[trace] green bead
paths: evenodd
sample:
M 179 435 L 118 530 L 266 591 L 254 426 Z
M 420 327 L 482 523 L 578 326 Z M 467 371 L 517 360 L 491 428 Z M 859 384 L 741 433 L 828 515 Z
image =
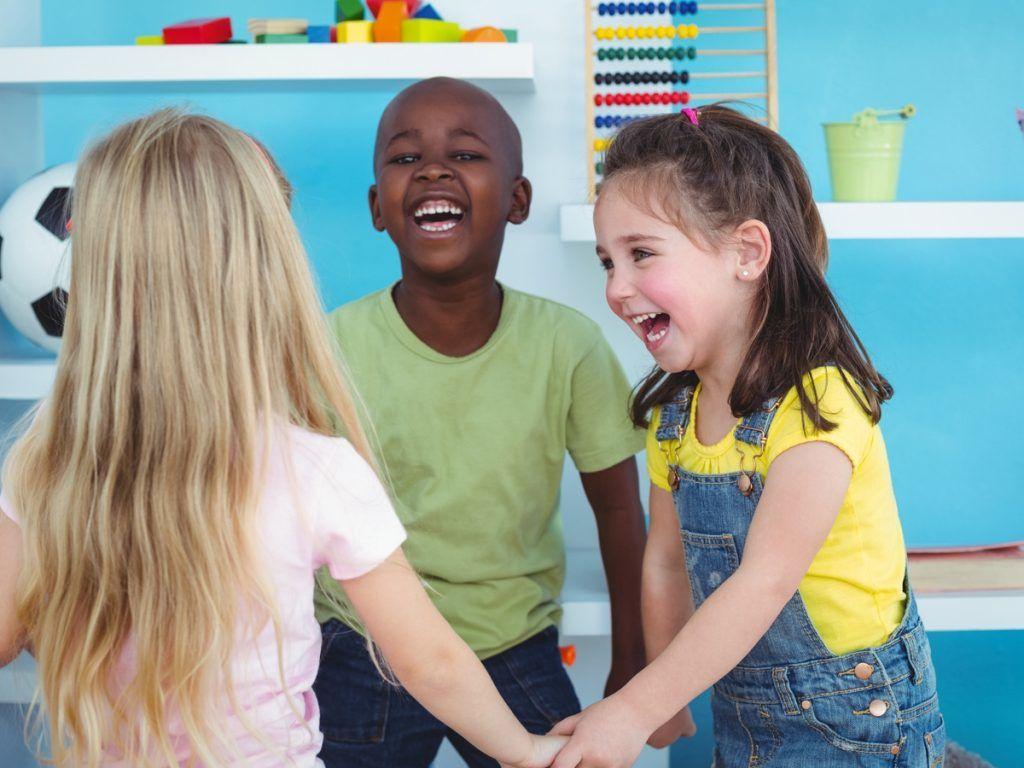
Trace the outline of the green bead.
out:
M 632 60 L 636 58 L 636 51 L 633 49 L 627 49 L 626 54 L 628 59 Z
M 697 51 L 696 48 L 691 46 L 687 50 L 687 54 L 689 59 L 695 59 L 697 55 Z
M 597 51 L 597 58 L 600 62 L 601 61 L 605 60 L 605 52 L 603 49 Z
M 599 162 L 595 164 L 595 172 L 600 175 L 603 175 L 603 162 Z

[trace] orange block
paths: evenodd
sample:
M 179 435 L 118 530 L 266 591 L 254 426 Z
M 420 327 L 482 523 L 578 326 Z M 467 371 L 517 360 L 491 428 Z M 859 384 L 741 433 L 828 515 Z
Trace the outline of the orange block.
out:
M 498 28 L 491 26 L 487 26 L 468 30 L 462 36 L 461 41 L 474 43 L 493 42 L 506 43 L 507 39 L 504 33 Z
M 405 0 L 384 0 L 373 26 L 374 41 L 378 43 L 392 42 L 396 43 L 402 41 L 401 29 L 403 20 L 408 19 L 408 10 Z

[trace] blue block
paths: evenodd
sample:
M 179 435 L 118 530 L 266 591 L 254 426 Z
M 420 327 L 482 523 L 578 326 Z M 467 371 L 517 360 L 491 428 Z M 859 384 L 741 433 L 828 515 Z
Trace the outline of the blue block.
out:
M 442 20 L 442 18 L 438 12 L 434 8 L 431 4 L 424 4 L 413 16 L 413 18 L 420 19 L 429 19 Z
M 307 31 L 309 43 L 330 43 L 330 26 L 309 26 Z

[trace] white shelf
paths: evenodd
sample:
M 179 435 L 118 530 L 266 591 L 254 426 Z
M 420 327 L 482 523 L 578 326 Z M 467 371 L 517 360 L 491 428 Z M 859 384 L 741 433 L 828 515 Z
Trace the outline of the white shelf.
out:
M 919 610 L 928 631 L 1002 630 L 1024 630 L 1024 591 L 1005 591 L 1001 592 L 930 595 L 917 595 Z M 570 549 L 568 553 L 568 569 L 566 587 L 563 594 L 562 636 L 568 639 L 586 637 L 605 637 L 610 635 L 611 627 L 608 597 L 599 552 L 595 549 Z M 35 663 L 27 654 L 23 654 L 10 665 L 0 671 L 0 703 L 30 702 L 35 683 Z
M 926 628 L 933 631 L 1024 630 L 1024 591 L 1006 590 L 1006 591 L 927 594 L 917 594 L 919 611 Z M 596 550 L 570 548 L 568 552 L 568 572 L 563 597 L 562 634 L 568 637 L 603 636 L 610 635 L 611 627 L 609 605 L 600 555 Z
M 52 385 L 56 368 L 54 359 L 22 359 L 0 358 L 0 400 L 37 400 L 46 395 Z
M 528 43 L 500 44 L 395 44 L 190 45 L 134 46 L 0 47 L 0 88 L 47 88 L 90 85 L 231 83 L 252 85 L 280 82 L 334 83 L 348 87 L 383 85 L 440 76 L 468 79 L 498 91 L 532 91 L 534 74 L 533 47 Z
M 907 239 L 1024 238 L 1024 202 L 957 202 L 817 203 L 829 239 Z M 593 242 L 593 205 L 562 205 L 561 210 L 561 239 L 566 242 Z

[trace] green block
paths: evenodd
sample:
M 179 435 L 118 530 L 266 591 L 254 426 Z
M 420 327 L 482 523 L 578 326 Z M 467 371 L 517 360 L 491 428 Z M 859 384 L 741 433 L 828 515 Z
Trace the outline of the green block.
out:
M 255 41 L 258 44 L 279 44 L 302 43 L 308 43 L 308 36 L 304 34 L 267 34 L 256 36 Z
M 365 17 L 365 10 L 361 0 L 336 0 L 336 22 L 363 20 Z
M 513 29 L 503 29 L 502 31 L 506 38 L 508 43 L 514 43 L 518 42 L 518 34 L 517 30 Z
M 461 41 L 462 30 L 457 23 L 431 19 L 413 19 L 402 20 L 401 31 L 402 42 L 415 43 L 452 43 Z

